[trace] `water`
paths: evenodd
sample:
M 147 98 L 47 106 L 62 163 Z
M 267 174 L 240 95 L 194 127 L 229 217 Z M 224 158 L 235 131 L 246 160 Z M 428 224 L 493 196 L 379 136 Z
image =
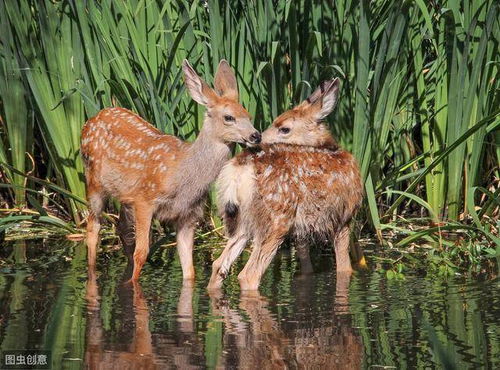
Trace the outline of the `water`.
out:
M 351 279 L 335 279 L 330 251 L 314 250 L 312 256 L 316 271 L 312 276 L 302 276 L 292 249 L 279 252 L 264 279 L 259 295 L 241 296 L 234 270 L 229 278 L 222 295 L 209 296 L 206 291 L 214 249 L 204 246 L 197 247 L 196 256 L 197 279 L 194 287 L 182 286 L 181 271 L 174 248 L 159 251 L 143 271 L 140 284 L 135 287 L 122 284 L 122 276 L 125 269 L 125 259 L 117 249 L 100 254 L 97 277 L 87 276 L 84 244 L 55 241 L 17 241 L 1 247 L 0 254 L 0 342 L 2 351 L 13 349 L 45 349 L 51 351 L 53 368 L 125 369 L 130 368 L 240 368 L 257 369 L 280 368 L 342 369 L 369 368 L 452 368 L 457 369 L 500 368 L 500 284 L 498 278 L 490 275 L 475 279 L 459 277 L 445 279 L 437 276 L 419 276 L 408 273 L 403 281 L 387 280 L 372 260 L 368 259 L 372 269 L 354 274 Z M 235 268 L 242 269 L 242 261 Z

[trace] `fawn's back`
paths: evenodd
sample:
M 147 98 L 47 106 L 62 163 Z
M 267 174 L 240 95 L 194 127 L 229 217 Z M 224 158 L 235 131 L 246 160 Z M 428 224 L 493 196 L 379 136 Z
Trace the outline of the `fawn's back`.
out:
M 358 166 L 353 156 L 348 151 L 287 144 L 271 144 L 262 146 L 260 151 L 255 152 L 248 151 L 240 154 L 225 167 L 219 179 L 219 191 L 222 209 L 228 210 L 228 204 L 234 202 L 238 208 L 238 217 L 244 217 L 246 221 L 238 220 L 248 225 L 250 229 L 265 230 L 274 223 L 280 224 L 283 228 L 291 228 L 296 236 L 314 234 L 330 235 L 348 223 L 361 203 L 363 192 Z M 234 183 L 236 179 L 241 186 L 234 191 Z M 243 187 L 253 189 L 249 191 Z
M 163 182 L 169 174 L 174 172 L 188 145 L 176 137 L 164 134 L 136 114 L 124 108 L 108 108 L 100 111 L 97 115 L 86 122 L 82 132 L 81 149 L 86 167 L 86 175 L 89 187 L 96 187 L 101 191 L 125 201 L 135 198 L 139 193 L 146 198 L 153 197 L 158 191 L 166 186 Z

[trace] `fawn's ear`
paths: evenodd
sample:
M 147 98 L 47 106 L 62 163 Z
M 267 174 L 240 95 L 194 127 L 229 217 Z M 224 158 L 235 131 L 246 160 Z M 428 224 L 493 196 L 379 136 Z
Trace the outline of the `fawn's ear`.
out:
M 215 81 L 214 85 L 215 87 L 215 91 L 222 97 L 226 97 L 233 100 L 238 101 L 238 90 L 237 83 L 234 71 L 229 65 L 227 61 L 223 59 L 220 61 L 215 77 Z
M 327 116 L 332 112 L 336 105 L 338 97 L 340 82 L 338 78 L 331 80 L 323 81 L 319 86 L 301 105 L 302 106 L 307 109 L 316 120 L 321 120 Z
M 198 103 L 206 106 L 214 104 L 217 98 L 215 91 L 207 85 L 207 83 L 202 79 L 198 75 L 195 71 L 191 66 L 187 60 L 183 60 L 183 66 L 182 66 L 185 78 L 185 83 L 191 97 Z

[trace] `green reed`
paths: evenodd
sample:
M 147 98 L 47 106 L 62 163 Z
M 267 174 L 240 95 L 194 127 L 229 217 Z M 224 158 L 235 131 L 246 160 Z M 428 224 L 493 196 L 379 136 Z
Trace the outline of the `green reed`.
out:
M 338 140 L 358 157 L 365 181 L 366 205 L 358 220 L 367 219 L 380 238 L 389 230 L 406 237 L 402 245 L 421 238 L 441 241 L 440 225 L 500 243 L 493 230 L 498 227 L 499 131 L 499 63 L 500 19 L 498 2 L 445 1 L 439 2 L 379 0 L 303 1 L 225 1 L 191 2 L 179 0 L 83 1 L 30 1 L 1 3 L 0 88 L 1 109 L 0 158 L 4 183 L 0 195 L 7 206 L 27 204 L 32 209 L 54 209 L 54 202 L 67 212 L 49 212 L 49 216 L 80 222 L 85 206 L 57 190 L 46 198 L 47 187 L 21 175 L 29 174 L 68 191 L 80 199 L 85 195 L 83 168 L 79 154 L 79 135 L 83 123 L 100 109 L 115 104 L 134 110 L 165 132 L 193 140 L 202 123 L 203 112 L 184 92 L 180 64 L 187 57 L 209 82 L 220 59 L 226 57 L 237 72 L 241 100 L 254 117 L 256 126 L 264 130 L 276 115 L 304 99 L 321 80 L 339 75 L 343 82 L 340 103 L 328 122 Z M 438 228 L 414 232 L 408 225 L 423 217 Z M 0 231 L 15 223 L 16 219 L 0 220 Z

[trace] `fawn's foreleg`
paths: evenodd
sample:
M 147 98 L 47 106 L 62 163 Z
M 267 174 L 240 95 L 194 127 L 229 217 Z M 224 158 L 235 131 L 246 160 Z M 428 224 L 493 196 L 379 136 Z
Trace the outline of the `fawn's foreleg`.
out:
M 211 278 L 207 288 L 211 290 L 219 289 L 221 287 L 223 280 L 229 271 L 230 267 L 241 253 L 247 244 L 248 238 L 246 235 L 240 233 L 233 236 L 229 239 L 221 255 L 213 262 Z
M 277 251 L 280 245 L 282 244 L 285 233 L 275 233 L 265 238 L 262 243 L 259 239 L 254 241 L 253 249 L 250 258 L 245 266 L 238 276 L 240 286 L 242 290 L 258 290 L 260 283 L 262 277 Z
M 193 263 L 193 252 L 194 240 L 195 224 L 192 222 L 184 222 L 178 223 L 177 230 L 177 248 L 182 269 L 183 277 L 184 281 L 194 280 L 195 274 Z

